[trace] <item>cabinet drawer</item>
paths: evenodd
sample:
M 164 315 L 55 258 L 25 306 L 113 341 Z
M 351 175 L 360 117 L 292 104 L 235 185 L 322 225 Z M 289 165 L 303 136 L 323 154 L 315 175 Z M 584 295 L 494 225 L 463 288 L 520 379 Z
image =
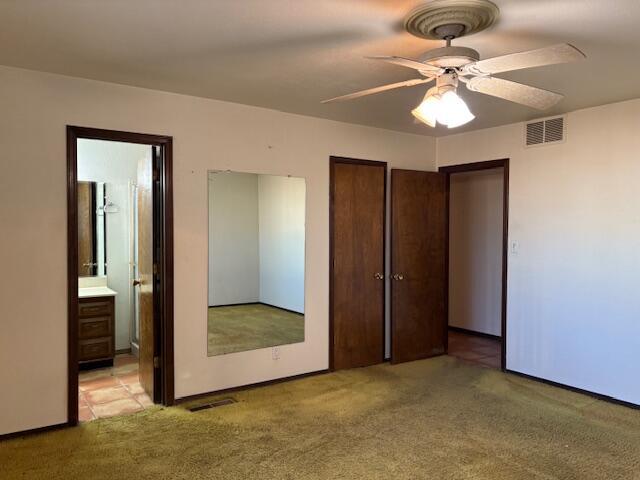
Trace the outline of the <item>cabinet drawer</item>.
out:
M 101 338 L 82 340 L 79 341 L 79 361 L 95 360 L 109 358 L 113 357 L 113 346 L 111 337 L 104 337 L 106 338 Z
M 100 299 L 93 299 L 86 301 L 80 301 L 78 307 L 79 308 L 78 313 L 80 318 L 83 318 L 97 316 L 110 316 L 112 313 L 112 309 L 113 301 L 110 299 L 98 300 Z
M 102 337 L 111 336 L 112 332 L 112 317 L 97 317 L 83 318 L 79 320 L 79 339 L 86 339 Z

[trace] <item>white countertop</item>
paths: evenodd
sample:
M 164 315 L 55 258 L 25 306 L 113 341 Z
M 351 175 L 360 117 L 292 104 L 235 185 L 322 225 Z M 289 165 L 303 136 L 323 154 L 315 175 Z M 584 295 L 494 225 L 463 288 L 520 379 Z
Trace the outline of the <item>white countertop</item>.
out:
M 87 287 L 78 289 L 78 298 L 99 297 L 114 296 L 118 293 L 105 286 L 100 286 L 98 287 Z

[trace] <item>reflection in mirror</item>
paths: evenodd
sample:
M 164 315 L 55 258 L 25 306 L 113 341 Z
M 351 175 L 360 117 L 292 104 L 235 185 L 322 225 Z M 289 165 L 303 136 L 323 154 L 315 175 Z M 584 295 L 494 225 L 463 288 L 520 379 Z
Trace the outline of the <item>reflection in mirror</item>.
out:
M 77 185 L 78 213 L 78 277 L 106 276 L 106 233 L 104 211 L 104 201 L 106 194 L 106 185 L 101 182 L 79 181 Z
M 209 207 L 208 356 L 251 350 L 304 341 L 305 206 L 306 187 L 304 178 L 230 172 L 208 172 Z

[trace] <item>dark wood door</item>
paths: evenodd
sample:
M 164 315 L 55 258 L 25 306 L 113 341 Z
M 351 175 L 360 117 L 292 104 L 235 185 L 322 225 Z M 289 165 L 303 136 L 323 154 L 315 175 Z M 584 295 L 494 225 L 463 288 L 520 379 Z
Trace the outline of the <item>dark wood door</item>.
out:
M 331 340 L 330 366 L 334 369 L 352 368 L 376 364 L 384 360 L 384 244 L 386 164 L 381 162 L 368 162 L 332 158 L 331 167 L 331 281 Z
M 137 205 L 138 217 L 137 221 L 138 229 L 138 279 L 137 290 L 139 310 L 139 379 L 143 388 L 150 398 L 154 400 L 154 363 L 155 347 L 153 283 L 154 279 L 153 270 L 153 181 L 152 158 L 141 158 L 138 163 L 138 189 Z
M 445 353 L 447 340 L 447 267 L 446 263 L 447 249 L 447 198 L 446 175 L 439 173 L 392 169 L 391 177 L 391 361 L 397 363 L 425 358 Z

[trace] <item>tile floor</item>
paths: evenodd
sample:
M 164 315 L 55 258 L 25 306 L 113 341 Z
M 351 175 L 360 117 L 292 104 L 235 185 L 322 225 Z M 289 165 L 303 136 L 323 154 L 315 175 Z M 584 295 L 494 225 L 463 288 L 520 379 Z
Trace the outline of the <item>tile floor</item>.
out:
M 501 341 L 496 339 L 487 338 L 471 334 L 464 333 L 456 331 L 449 331 L 449 335 L 448 339 L 449 345 L 448 354 L 469 363 L 477 364 L 486 367 L 495 368 L 499 369 L 501 365 Z
M 140 411 L 153 404 L 151 400 L 140 385 L 138 375 L 138 360 L 134 355 L 127 354 L 116 356 L 113 367 L 85 371 L 81 371 L 79 375 L 79 420 L 82 422 Z

